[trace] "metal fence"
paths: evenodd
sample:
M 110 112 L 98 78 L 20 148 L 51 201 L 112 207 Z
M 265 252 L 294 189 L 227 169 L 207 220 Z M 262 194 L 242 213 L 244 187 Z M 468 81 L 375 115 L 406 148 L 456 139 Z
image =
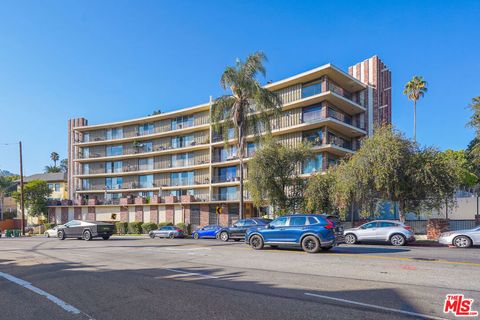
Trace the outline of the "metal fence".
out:
M 406 225 L 411 227 L 413 229 L 414 233 L 418 235 L 425 234 L 427 233 L 427 224 L 428 220 L 409 220 L 405 221 L 405 223 Z
M 476 220 L 450 220 L 449 223 L 449 230 L 452 231 L 468 229 L 471 229 L 475 227 L 476 226 L 475 221 Z

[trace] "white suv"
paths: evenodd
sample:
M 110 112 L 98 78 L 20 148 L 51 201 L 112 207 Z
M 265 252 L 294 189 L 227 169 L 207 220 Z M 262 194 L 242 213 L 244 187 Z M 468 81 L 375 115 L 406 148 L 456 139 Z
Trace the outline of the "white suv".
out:
M 356 228 L 348 229 L 344 231 L 345 243 L 348 244 L 354 244 L 358 242 L 381 241 L 389 242 L 395 246 L 402 246 L 415 239 L 413 230 L 409 227 L 398 221 L 392 220 L 376 220 L 364 224 Z

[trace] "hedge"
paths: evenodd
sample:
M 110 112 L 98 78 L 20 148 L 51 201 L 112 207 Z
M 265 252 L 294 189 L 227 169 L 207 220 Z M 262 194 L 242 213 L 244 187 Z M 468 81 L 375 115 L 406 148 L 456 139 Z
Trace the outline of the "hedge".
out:
M 173 223 L 169 222 L 162 222 L 158 224 L 158 228 L 160 228 L 164 226 L 173 226 Z
M 128 233 L 131 234 L 141 234 L 142 232 L 142 222 L 130 222 L 128 225 Z
M 128 223 L 126 222 L 117 222 L 115 223 L 116 233 L 121 234 L 126 234 L 128 231 Z
M 176 227 L 183 230 L 185 234 L 191 234 L 191 226 L 190 224 L 186 224 L 182 222 L 176 224 Z
M 143 223 L 141 226 L 142 229 L 144 233 L 148 233 L 153 230 L 156 230 L 157 228 L 157 224 L 155 223 L 149 222 L 147 223 Z

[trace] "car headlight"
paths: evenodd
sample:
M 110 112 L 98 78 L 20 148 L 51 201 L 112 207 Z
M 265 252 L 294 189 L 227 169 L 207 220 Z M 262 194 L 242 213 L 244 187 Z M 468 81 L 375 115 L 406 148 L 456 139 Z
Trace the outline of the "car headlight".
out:
M 443 237 L 447 237 L 455 233 L 453 232 L 447 232 L 443 233 L 439 236 Z

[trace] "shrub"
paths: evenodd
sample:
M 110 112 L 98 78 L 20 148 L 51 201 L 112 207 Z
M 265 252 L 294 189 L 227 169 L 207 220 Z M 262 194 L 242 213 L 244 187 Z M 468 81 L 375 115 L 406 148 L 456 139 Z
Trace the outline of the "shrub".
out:
M 173 226 L 173 223 L 169 222 L 161 222 L 158 224 L 158 228 L 160 228 L 164 226 Z
M 186 224 L 182 222 L 176 224 L 176 227 L 183 230 L 185 232 L 183 233 L 190 234 L 191 232 L 191 226 L 190 224 Z
M 52 223 L 46 223 L 44 224 L 45 230 L 48 230 L 54 227 L 55 227 L 56 224 Z
M 116 233 L 121 234 L 126 234 L 128 231 L 128 223 L 126 222 L 116 222 L 115 225 Z
M 141 234 L 142 232 L 142 222 L 130 222 L 128 225 L 128 233 L 131 234 Z
M 148 233 L 153 230 L 157 229 L 157 224 L 155 223 L 150 222 L 148 223 L 143 223 L 141 226 L 144 233 Z

